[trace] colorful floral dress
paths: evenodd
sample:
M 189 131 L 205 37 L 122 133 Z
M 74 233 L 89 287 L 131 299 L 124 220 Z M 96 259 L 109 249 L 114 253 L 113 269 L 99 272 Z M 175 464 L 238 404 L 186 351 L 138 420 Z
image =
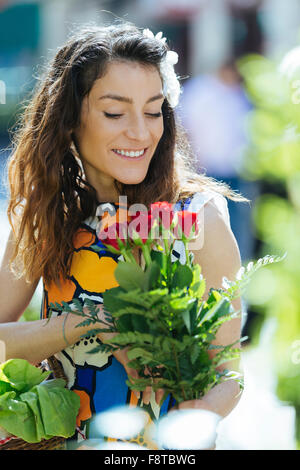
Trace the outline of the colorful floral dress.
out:
M 100 341 L 95 335 L 80 340 L 55 355 L 60 362 L 68 381 L 68 387 L 79 395 L 81 404 L 77 420 L 77 430 L 75 438 L 79 439 L 97 437 L 97 431 L 93 426 L 92 416 L 116 406 L 127 405 L 131 407 L 140 406 L 149 413 L 149 424 L 164 415 L 174 406 L 175 402 L 170 394 L 160 408 L 156 402 L 154 392 L 148 405 L 143 404 L 141 397 L 139 401 L 126 384 L 127 376 L 124 368 L 111 353 L 98 352 L 93 354 L 88 354 Z M 83 222 L 74 237 L 74 250 L 69 279 L 61 279 L 61 288 L 54 284 L 48 285 L 43 281 L 43 299 L 41 309 L 41 318 L 48 318 L 51 303 L 59 303 L 66 302 L 72 305 L 73 299 L 80 299 L 84 303 L 85 299 L 90 299 L 97 304 L 103 304 L 102 292 L 118 285 L 113 274 L 118 262 L 122 258 L 107 251 L 97 236 L 96 229 L 100 218 L 96 216 L 89 218 Z M 206 202 L 213 198 L 226 208 L 226 199 L 211 192 L 201 192 L 182 202 L 178 202 L 175 206 L 175 210 L 185 210 L 198 211 L 204 206 Z M 127 210 L 115 203 L 104 203 L 100 205 L 102 214 L 101 219 L 102 226 L 109 226 L 118 216 L 119 221 L 127 220 Z M 185 263 L 185 253 L 183 243 L 176 240 L 172 256 L 172 261 L 179 260 Z M 134 436 L 131 441 L 150 448 L 155 448 L 155 443 L 147 441 L 144 435 Z M 91 247 L 96 244 L 104 248 L 100 251 L 94 251 Z M 52 316 L 61 315 L 59 311 L 52 310 Z

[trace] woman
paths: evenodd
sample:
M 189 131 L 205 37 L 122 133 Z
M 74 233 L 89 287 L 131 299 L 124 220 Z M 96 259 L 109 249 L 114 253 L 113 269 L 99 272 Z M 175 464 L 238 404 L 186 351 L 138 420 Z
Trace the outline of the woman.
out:
M 174 70 L 177 55 L 169 49 L 161 35 L 154 36 L 149 30 L 142 31 L 128 23 L 84 30 L 68 41 L 57 53 L 46 76 L 35 93 L 14 138 L 15 147 L 8 165 L 10 196 L 7 213 L 12 227 L 0 272 L 0 290 L 2 302 L 0 314 L 0 338 L 6 343 L 6 358 L 24 358 L 35 365 L 56 353 L 68 379 L 68 386 L 81 397 L 81 406 L 78 418 L 78 431 L 87 435 L 91 416 L 117 404 L 146 405 L 153 420 L 174 406 L 170 396 L 159 406 L 163 391 L 154 392 L 148 387 L 140 397 L 130 392 L 125 383 L 127 375 L 136 376 L 136 371 L 128 368 L 126 352 L 88 354 L 95 344 L 107 337 L 105 333 L 85 340 L 80 338 L 90 327 L 76 327 L 79 322 L 77 315 L 55 315 L 46 324 L 50 303 L 90 298 L 99 305 L 99 315 L 101 319 L 102 292 L 116 285 L 113 273 L 119 258 L 107 253 L 96 253 L 89 247 L 98 241 L 96 231 L 98 221 L 96 210 L 100 208 L 108 224 L 114 209 L 121 218 L 124 214 L 118 202 L 120 195 L 127 197 L 128 205 L 139 202 L 148 205 L 156 201 L 184 204 L 186 208 L 204 209 L 204 235 L 201 249 L 195 249 L 195 261 L 200 264 L 208 286 L 221 287 L 222 277 L 233 278 L 240 267 L 239 251 L 230 227 L 225 197 L 236 200 L 244 200 L 225 186 L 193 171 L 188 147 L 175 122 L 174 109 L 178 101 L 180 89 Z M 235 382 L 229 381 L 216 387 L 201 400 L 183 403 L 181 407 L 195 407 L 212 410 L 225 417 L 237 403 L 238 388 Z M 30 301 L 41 277 L 43 281 L 44 291 L 41 320 L 25 323 L 17 322 Z M 215 344 L 229 344 L 240 338 L 240 319 L 223 324 L 216 339 Z M 240 310 L 240 301 L 235 301 L 235 307 Z M 173 255 L 181 257 L 180 249 Z

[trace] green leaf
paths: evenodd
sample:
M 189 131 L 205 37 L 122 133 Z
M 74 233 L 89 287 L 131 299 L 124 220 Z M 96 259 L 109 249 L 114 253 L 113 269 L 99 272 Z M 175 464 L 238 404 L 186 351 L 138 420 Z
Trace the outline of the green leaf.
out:
M 201 368 L 205 368 L 212 364 L 212 361 L 209 356 L 207 350 L 204 349 L 200 347 L 200 349 L 198 353 L 197 362 Z
M 186 310 L 181 313 L 181 314 L 184 321 L 184 323 L 190 335 L 191 332 L 191 328 L 190 313 L 188 310 Z
M 191 349 L 191 360 L 192 364 L 196 364 L 195 363 L 199 355 L 201 350 L 199 345 L 197 343 L 193 345 Z
M 76 419 L 80 405 L 80 399 L 78 395 L 72 391 L 62 387 L 50 385 L 45 382 L 35 387 L 38 395 L 42 418 L 44 425 L 46 435 L 57 436 L 61 436 L 66 438 L 70 437 L 74 434 L 76 427 Z
M 122 316 L 116 319 L 116 329 L 121 333 L 125 333 L 133 330 L 132 319 L 132 315 L 130 314 L 125 314 L 127 315 L 122 315 Z
M 147 310 L 149 309 L 158 302 L 164 301 L 164 297 L 168 295 L 168 289 L 167 288 L 163 289 L 156 289 L 145 293 L 138 289 L 128 292 L 117 292 L 118 301 L 120 305 L 120 309 L 124 307 L 125 302 L 130 305 L 134 305 L 143 307 Z
M 124 346 L 122 345 L 127 345 L 131 343 L 142 344 L 145 342 L 148 343 L 152 343 L 153 338 L 152 335 L 148 334 L 138 333 L 132 332 L 129 332 L 125 333 L 121 333 L 106 341 L 102 341 L 105 343 L 110 343 L 119 345 Z
M 167 302 L 167 297 L 169 292 L 167 288 L 161 288 L 150 291 L 148 294 L 149 304 L 150 308 L 159 303 L 163 301 Z
M 20 400 L 25 403 L 27 403 L 28 406 L 31 410 L 34 416 L 36 431 L 36 439 L 38 442 L 42 439 L 48 438 L 51 437 L 46 434 L 43 423 L 40 407 L 38 395 L 36 389 L 32 389 L 32 390 L 24 393 L 20 395 Z
M 158 286 L 158 282 L 160 277 L 160 268 L 159 264 L 155 261 L 153 261 L 147 268 L 144 277 L 144 285 L 143 289 L 145 292 L 154 289 Z
M 91 336 L 94 336 L 100 333 L 113 333 L 117 331 L 116 329 L 100 328 L 96 328 L 94 329 L 89 330 L 84 334 L 79 337 L 82 338 L 87 338 Z
M 98 313 L 97 308 L 97 304 L 92 300 L 88 298 L 87 297 L 84 301 L 84 308 L 86 307 L 89 309 L 89 313 L 93 316 L 97 316 Z
M 101 353 L 105 353 L 110 354 L 119 349 L 120 348 L 107 344 L 98 344 L 97 346 L 88 351 L 87 350 L 87 354 L 93 354 L 101 352 Z
M 128 387 L 132 390 L 143 391 L 147 386 L 151 386 L 152 382 L 152 380 L 150 376 L 149 379 L 141 378 L 136 378 L 130 377 L 130 379 L 126 380 L 126 383 Z M 143 409 L 145 408 L 144 406 Z
M 143 358 L 153 358 L 153 354 L 149 353 L 149 352 L 142 348 L 134 348 L 130 350 L 127 352 L 128 359 L 132 360 L 140 357 Z
M 170 300 L 170 308 L 175 311 L 178 312 L 185 312 L 183 311 L 188 310 L 193 307 L 194 301 L 195 299 L 188 297 L 190 296 L 185 296 L 185 297 L 178 299 Z
M 124 307 L 124 302 L 120 299 L 119 298 L 119 294 L 124 291 L 120 286 L 106 290 L 103 294 L 103 300 L 104 308 L 109 312 L 112 314 L 120 309 Z
M 190 286 L 189 290 L 189 294 L 194 296 L 198 298 L 198 299 L 202 299 L 203 296 L 205 292 L 206 287 L 206 283 L 205 280 L 201 274 L 201 268 L 199 264 L 195 264 L 193 267 L 193 280 Z
M 125 315 L 135 315 L 144 316 L 146 312 L 146 311 L 143 307 L 133 306 L 130 305 L 130 306 L 125 307 L 118 310 L 119 311 L 114 312 L 114 318 L 116 319 L 121 317 Z
M 179 264 L 173 276 L 172 283 L 172 288 L 174 289 L 177 287 L 181 289 L 186 288 L 184 287 L 189 287 L 192 282 L 193 278 L 193 273 L 191 269 L 186 265 Z
M 189 325 L 190 330 L 189 332 L 192 336 L 196 334 L 198 325 L 198 318 L 199 304 L 199 300 L 196 298 L 195 298 L 192 305 L 190 303 L 189 306 Z
M 6 430 L 9 433 L 21 438 L 27 442 L 33 443 L 38 441 L 36 432 L 35 419 L 34 415 L 28 405 L 28 404 L 19 400 L 15 392 L 7 392 L 0 396 L 0 426 Z
M 163 269 L 164 263 L 164 253 L 161 251 L 159 251 L 151 250 L 150 257 L 151 255 L 151 259 L 157 263 L 160 269 Z
M 64 311 L 68 312 L 72 312 L 72 308 L 71 307 L 67 302 L 63 301 L 62 304 Z
M 83 307 L 82 303 L 78 298 L 74 298 L 73 300 L 72 298 L 72 303 L 75 307 L 78 312 L 83 313 Z
M 204 307 L 201 312 L 201 317 L 198 326 L 200 326 L 205 322 L 215 319 L 217 319 L 222 316 L 227 315 L 228 315 L 229 311 L 230 311 L 231 305 L 229 301 L 221 297 L 221 300 L 219 300 L 213 305 L 208 304 L 207 307 Z
M 13 391 L 13 389 L 10 384 L 10 383 L 4 381 L 0 381 L 0 395 L 1 395 L 7 392 L 12 391 Z
M 132 325 L 135 331 L 143 333 L 148 333 L 149 331 L 149 327 L 146 318 L 140 315 L 132 315 Z
M 85 320 L 76 325 L 76 327 L 80 327 L 89 326 L 90 324 L 94 324 L 94 321 L 91 319 L 89 318 Z
M 172 348 L 171 344 L 172 344 L 168 337 L 163 337 L 162 346 L 162 351 L 168 354 L 171 352 Z
M 63 307 L 58 303 L 57 302 L 53 303 L 51 302 L 49 306 L 52 308 L 50 309 L 59 310 L 57 311 L 62 311 L 63 309 Z
M 114 276 L 121 287 L 127 291 L 130 291 L 137 288 L 142 290 L 144 289 L 145 277 L 144 272 L 142 268 L 136 264 L 120 261 L 114 272 Z
M 44 370 L 44 372 L 40 369 L 32 365 L 27 361 L 23 359 L 11 359 L 0 365 L 0 380 L 4 382 L 8 382 L 13 389 L 20 392 L 25 392 L 31 389 L 35 385 L 39 384 L 47 377 L 52 373 Z
M 282 261 L 286 258 L 287 254 L 286 252 L 283 256 L 276 256 L 266 255 L 265 257 L 261 258 L 255 263 L 252 262 L 248 263 L 247 267 L 242 266 L 238 272 L 234 281 L 229 281 L 226 279 L 228 285 L 228 289 L 224 290 L 223 293 L 225 295 L 227 294 L 230 300 L 240 296 L 247 286 L 255 272 L 262 267 L 270 264 L 277 263 Z

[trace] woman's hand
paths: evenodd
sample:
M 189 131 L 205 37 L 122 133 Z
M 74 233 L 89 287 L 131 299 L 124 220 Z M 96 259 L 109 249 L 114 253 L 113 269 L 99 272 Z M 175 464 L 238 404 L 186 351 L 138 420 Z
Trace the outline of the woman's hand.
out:
M 134 369 L 128 366 L 129 361 L 127 353 L 128 353 L 128 348 L 125 348 L 116 350 L 112 353 L 117 360 L 122 364 L 128 376 L 129 381 L 131 377 L 135 379 L 139 378 L 138 372 Z M 151 398 L 152 392 L 152 387 L 148 386 L 142 393 L 142 399 L 144 404 L 149 404 Z M 100 333 L 96 336 L 103 342 L 107 342 L 119 333 Z M 155 392 L 155 399 L 157 404 L 159 405 L 164 393 L 164 390 L 160 389 Z M 98 314 L 99 320 L 105 322 L 105 318 L 103 309 L 103 305 L 98 305 Z M 139 399 L 140 397 L 140 392 L 132 390 Z M 146 368 L 144 373 L 150 373 Z M 153 379 L 155 383 L 156 379 Z
M 200 409 L 209 411 L 213 411 L 209 405 L 202 399 L 196 399 L 192 400 L 187 400 L 180 403 L 171 408 L 170 412 L 173 411 L 180 409 Z
M 174 407 L 170 411 L 181 409 L 200 409 L 210 411 L 224 418 L 233 410 L 238 403 L 241 397 L 241 391 L 239 383 L 235 380 L 231 379 L 218 384 L 211 389 L 200 399 L 196 399 L 192 400 L 184 401 Z
M 138 371 L 128 366 L 129 361 L 127 353 L 129 348 L 125 348 L 113 352 L 114 357 L 122 364 L 127 374 L 130 381 L 131 377 L 135 379 L 139 378 Z M 144 404 L 149 404 L 151 398 L 152 392 L 152 387 L 148 386 L 142 393 L 142 399 Z M 159 405 L 165 391 L 160 389 L 155 392 L 155 399 L 157 404 Z M 140 392 L 133 390 L 138 399 L 140 396 Z M 146 367 L 145 373 L 149 372 Z

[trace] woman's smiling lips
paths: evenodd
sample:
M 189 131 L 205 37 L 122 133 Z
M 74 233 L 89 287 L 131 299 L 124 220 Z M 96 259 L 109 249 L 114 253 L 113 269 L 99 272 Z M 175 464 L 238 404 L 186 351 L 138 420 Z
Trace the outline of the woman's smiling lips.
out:
M 145 156 L 147 152 L 148 148 L 144 148 L 144 149 L 135 150 L 131 149 L 112 149 L 113 153 L 123 159 L 130 160 L 134 160 L 134 161 L 143 159 Z

